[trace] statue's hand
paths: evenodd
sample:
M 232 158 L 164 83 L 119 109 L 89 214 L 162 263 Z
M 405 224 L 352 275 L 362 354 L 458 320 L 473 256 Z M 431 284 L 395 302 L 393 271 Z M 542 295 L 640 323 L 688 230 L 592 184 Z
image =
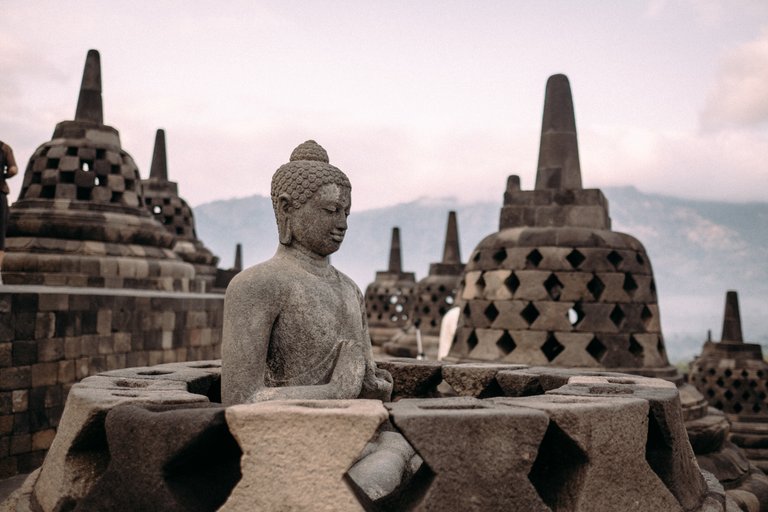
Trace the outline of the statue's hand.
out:
M 334 369 L 329 383 L 334 389 L 335 398 L 342 399 L 353 399 L 359 396 L 363 383 L 366 367 L 366 363 L 362 347 L 362 342 L 359 340 L 341 340 L 341 345 Z
M 367 371 L 366 373 L 360 398 L 375 399 L 381 400 L 385 402 L 391 401 L 391 397 L 393 386 L 393 382 L 392 377 L 389 372 L 383 369 L 376 368 L 374 362 L 373 371 Z

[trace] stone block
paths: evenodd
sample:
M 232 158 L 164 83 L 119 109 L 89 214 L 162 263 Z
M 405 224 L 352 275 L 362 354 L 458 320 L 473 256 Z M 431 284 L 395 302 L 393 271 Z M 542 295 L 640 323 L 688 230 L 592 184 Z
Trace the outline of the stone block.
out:
M 474 363 L 466 363 L 462 364 L 454 364 L 444 365 L 442 369 L 443 378 L 458 394 L 462 396 L 483 398 L 491 396 L 498 396 L 502 394 L 498 384 L 495 379 L 496 373 L 501 370 L 509 370 L 523 368 L 523 365 L 498 364 Z
M 494 302 L 494 307 L 498 312 L 498 314 L 490 326 L 495 329 L 518 330 L 523 330 L 529 327 L 528 323 L 520 313 L 529 305 L 527 301 L 510 300 Z
M 34 452 L 34 450 L 47 450 L 50 446 L 54 438 L 56 433 L 55 429 L 47 429 L 45 430 L 39 431 L 32 434 L 31 448 Z
M 31 387 L 32 378 L 31 375 L 31 366 L 16 366 L 18 367 L 5 368 L 0 374 L 0 391 L 11 391 L 11 390 L 27 388 Z
M 43 293 L 39 295 L 38 311 L 69 311 L 69 294 Z
M 4 368 L 9 367 L 13 365 L 12 350 L 12 343 L 8 342 L 4 343 L 0 343 L 0 368 Z
M 387 412 L 378 400 L 334 400 L 312 401 L 291 400 L 232 406 L 226 410 L 227 422 L 243 453 L 241 462 L 242 478 L 220 511 L 273 510 L 356 511 L 364 509 L 345 481 L 346 474 L 387 416 Z
M 24 412 L 28 410 L 28 405 L 29 391 L 26 389 L 21 389 L 12 391 L 12 411 L 15 413 Z
M 519 278 L 519 284 L 514 297 L 519 300 L 526 300 L 530 301 L 537 300 L 548 300 L 549 298 L 547 291 L 544 287 L 544 281 L 548 278 L 551 273 L 550 271 L 530 270 L 519 270 L 514 273 Z
M 75 382 L 75 360 L 64 360 L 58 362 L 58 371 L 57 382 L 62 384 L 66 384 Z
M 691 510 L 698 506 L 701 496 L 706 493 L 706 483 L 703 479 L 685 429 L 679 395 L 674 384 L 660 379 L 653 379 L 636 376 L 623 377 L 578 376 L 570 378 L 567 385 L 550 392 L 558 395 L 599 396 L 614 396 L 618 394 L 628 397 L 632 396 L 647 400 L 650 406 L 645 454 L 651 467 L 685 510 Z
M 37 346 L 35 341 L 31 340 L 17 340 L 12 343 L 12 354 L 13 366 L 31 365 L 37 362 Z
M 439 510 L 443 511 L 488 510 L 549 511 L 528 478 L 540 443 L 547 429 L 548 419 L 546 414 L 532 409 L 514 408 L 468 398 L 448 399 L 408 399 L 388 404 L 393 423 L 422 458 L 429 469 L 429 478 L 399 505 L 396 510 Z
M 44 363 L 38 363 L 31 366 L 31 381 L 32 387 L 49 386 L 56 384 L 58 376 L 58 362 L 46 362 Z
M 403 398 L 423 398 L 437 396 L 437 387 L 442 380 L 442 362 L 410 359 L 390 359 L 382 361 L 377 361 L 377 367 L 388 371 L 393 379 L 392 401 Z
M 148 391 L 133 389 L 123 391 L 93 388 L 76 385 L 70 391 L 64 413 L 59 423 L 57 435 L 52 443 L 34 489 L 34 497 L 43 512 L 59 511 L 63 507 L 72 508 L 87 494 L 105 470 L 110 459 L 104 422 L 107 412 L 118 404 L 130 402 L 159 404 L 172 403 L 193 403 L 208 402 L 205 397 L 175 390 L 163 391 Z
M 25 434 L 14 435 L 10 437 L 10 441 L 9 452 L 10 455 L 16 455 L 27 452 L 31 451 L 32 442 L 32 438 L 30 434 L 24 433 Z
M 64 358 L 64 339 L 60 338 L 54 338 L 52 339 L 39 339 L 37 342 L 37 348 L 38 352 L 37 357 L 37 361 L 42 362 L 48 362 L 57 361 Z
M 639 398 L 610 397 L 569 397 L 553 395 L 519 398 L 495 398 L 492 402 L 516 407 L 529 407 L 546 413 L 550 421 L 529 476 L 547 505 L 557 510 L 680 510 L 680 505 L 645 460 L 646 445 L 645 440 L 648 429 L 648 402 Z

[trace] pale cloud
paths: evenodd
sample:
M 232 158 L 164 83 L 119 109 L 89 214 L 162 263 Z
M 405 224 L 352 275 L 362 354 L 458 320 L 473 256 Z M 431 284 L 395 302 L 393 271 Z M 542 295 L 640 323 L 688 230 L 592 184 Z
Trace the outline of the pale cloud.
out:
M 709 95 L 699 118 L 703 129 L 720 129 L 731 126 L 743 126 L 748 127 L 760 125 L 768 122 L 768 27 L 765 27 L 757 38 L 728 52 L 720 64 L 714 86 Z

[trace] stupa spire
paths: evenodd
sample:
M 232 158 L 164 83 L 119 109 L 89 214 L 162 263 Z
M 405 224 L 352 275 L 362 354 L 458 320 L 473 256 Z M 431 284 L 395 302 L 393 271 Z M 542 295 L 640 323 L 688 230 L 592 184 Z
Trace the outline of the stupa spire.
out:
M 243 267 L 242 264 L 242 244 L 237 242 L 236 247 L 236 251 L 235 256 L 234 265 L 233 269 L 237 271 L 241 271 Z
M 168 180 L 167 163 L 166 153 L 165 134 L 164 129 L 157 129 L 156 134 L 153 155 L 150 172 L 150 178 L 166 181 Z
M 103 114 L 100 59 L 99 51 L 91 49 L 87 54 L 75 116 L 75 121 L 85 121 L 103 124 Z
M 581 189 L 582 185 L 573 102 L 568 78 L 561 73 L 550 77 L 547 81 L 540 142 L 540 149 L 535 189 Z
M 727 291 L 726 298 L 723 325 L 721 340 L 729 342 L 743 343 L 740 314 L 739 310 L 738 295 L 736 291 Z
M 388 272 L 398 274 L 402 273 L 400 238 L 399 227 L 393 227 L 392 232 Z
M 449 211 L 445 242 L 442 263 L 449 264 L 460 264 L 461 262 L 456 215 L 456 211 Z

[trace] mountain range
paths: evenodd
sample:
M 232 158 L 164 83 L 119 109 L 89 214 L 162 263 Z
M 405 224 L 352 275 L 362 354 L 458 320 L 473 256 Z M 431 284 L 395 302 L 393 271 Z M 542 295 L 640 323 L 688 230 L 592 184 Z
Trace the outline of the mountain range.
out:
M 719 339 L 726 290 L 738 290 L 745 341 L 768 345 L 768 265 L 768 202 L 736 203 L 691 200 L 642 192 L 633 187 L 608 187 L 602 189 L 609 201 L 613 230 L 631 234 L 644 244 L 654 269 L 668 354 L 672 361 L 686 361 L 699 352 L 709 329 L 713 340 Z M 392 226 L 400 226 L 403 270 L 416 272 L 417 280 L 426 276 L 429 264 L 441 260 L 448 210 L 456 210 L 462 255 L 465 260 L 481 239 L 498 230 L 499 199 L 464 204 L 452 198 L 421 199 L 384 208 L 353 211 L 349 219 L 349 229 L 342 249 L 331 257 L 333 264 L 352 278 L 363 289 L 374 279 L 376 271 L 387 269 Z M 194 208 L 198 236 L 221 260 L 220 267 L 232 266 L 236 243 L 242 243 L 244 265 L 248 266 L 271 257 L 277 245 L 277 233 L 271 201 L 267 196 L 254 196 L 210 202 Z

